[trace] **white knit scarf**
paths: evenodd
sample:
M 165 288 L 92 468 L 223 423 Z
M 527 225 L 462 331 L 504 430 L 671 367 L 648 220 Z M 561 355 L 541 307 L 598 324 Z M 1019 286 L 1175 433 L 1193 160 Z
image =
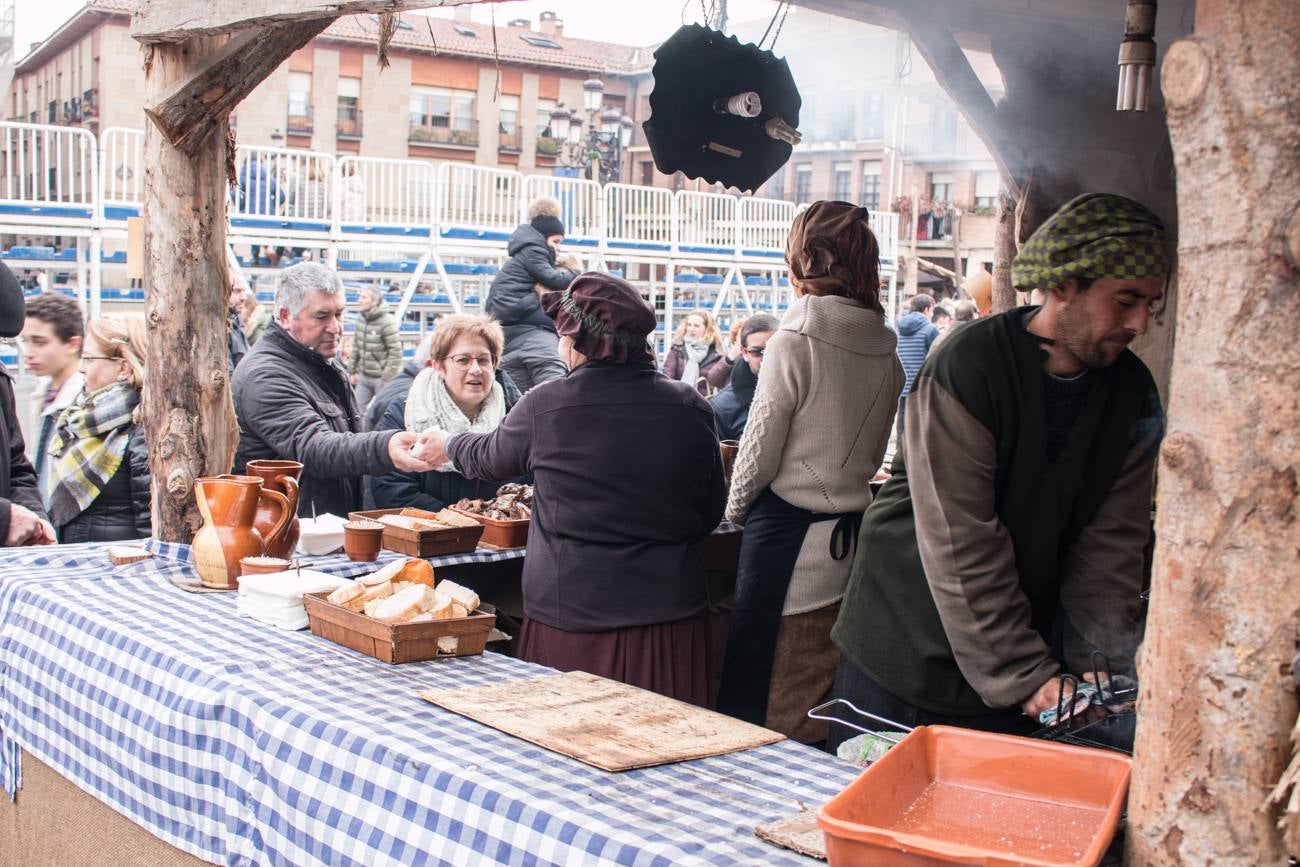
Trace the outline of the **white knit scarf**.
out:
M 466 432 L 485 433 L 493 431 L 501 424 L 506 412 L 504 389 L 493 377 L 490 394 L 480 407 L 477 417 L 471 421 L 451 396 L 442 377 L 432 368 L 425 368 L 416 377 L 407 398 L 404 420 L 407 431 L 418 433 L 435 428 L 450 434 Z M 438 472 L 453 472 L 456 468 L 449 462 L 437 468 Z
M 696 388 L 700 373 L 700 363 L 705 359 L 712 344 L 702 340 L 692 340 L 688 338 L 684 340 L 684 349 L 686 357 L 686 363 L 681 382 L 682 381 Z

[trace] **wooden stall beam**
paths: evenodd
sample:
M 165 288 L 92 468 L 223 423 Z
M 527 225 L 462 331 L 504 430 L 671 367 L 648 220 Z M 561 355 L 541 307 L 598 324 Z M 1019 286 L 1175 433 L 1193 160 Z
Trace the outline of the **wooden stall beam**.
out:
M 230 111 L 246 97 L 287 58 L 330 25 L 331 18 L 313 18 L 260 28 L 242 33 L 233 38 L 192 76 L 171 86 L 144 110 L 146 114 L 174 147 L 192 158 L 207 144 L 213 131 L 224 126 Z
M 927 10 L 910 3 L 900 11 L 915 46 L 929 65 L 939 83 L 950 96 L 976 133 L 986 144 L 999 170 L 1005 187 L 1018 199 L 1022 196 L 1020 179 L 1012 170 L 1026 164 L 1019 147 L 1004 134 L 997 117 L 997 107 L 951 32 Z
M 322 20 L 329 22 L 340 16 L 358 14 L 372 14 L 459 5 L 475 0 L 141 0 L 132 20 L 131 36 L 142 43 L 180 42 L 196 36 L 225 34 L 295 21 Z

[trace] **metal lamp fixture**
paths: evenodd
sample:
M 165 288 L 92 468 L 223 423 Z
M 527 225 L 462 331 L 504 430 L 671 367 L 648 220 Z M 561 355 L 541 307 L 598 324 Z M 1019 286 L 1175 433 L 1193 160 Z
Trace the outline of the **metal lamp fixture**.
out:
M 569 137 L 569 132 L 572 119 L 570 113 L 562 108 L 557 108 L 550 113 L 550 128 L 553 138 L 558 141 L 567 141 Z
M 1154 39 L 1157 0 L 1128 0 L 1125 19 L 1125 35 L 1119 51 L 1119 76 L 1116 111 L 1147 111 L 1152 77 L 1156 59 L 1156 47 Z
M 593 113 L 599 110 L 601 106 L 603 98 L 604 86 L 602 81 L 598 79 L 592 78 L 583 82 L 583 89 L 584 109 L 589 113 Z

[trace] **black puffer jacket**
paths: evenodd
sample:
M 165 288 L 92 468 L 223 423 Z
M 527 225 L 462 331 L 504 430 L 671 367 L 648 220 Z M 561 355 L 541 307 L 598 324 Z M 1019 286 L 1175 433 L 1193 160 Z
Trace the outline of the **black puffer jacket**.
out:
M 362 506 L 361 481 L 365 474 L 385 474 L 394 468 L 386 450 L 394 431 L 361 433 L 361 420 L 353 392 L 340 366 L 298 343 L 279 323 L 273 321 L 237 369 L 232 382 L 235 408 L 241 430 L 234 471 L 242 473 L 248 461 L 260 459 L 294 460 L 305 464 L 300 483 L 299 515 L 326 513 L 344 516 Z
M 507 343 L 507 351 L 512 340 L 529 330 L 538 329 L 555 332 L 554 324 L 541 309 L 539 296 L 535 289 L 536 284 L 541 284 L 553 290 L 564 290 L 576 276 L 576 272 L 555 267 L 555 252 L 546 242 L 546 238 L 529 224 L 523 224 L 516 229 L 508 244 L 507 251 L 510 257 L 493 280 L 486 303 L 486 312 L 502 324 Z
M 151 475 L 148 451 L 142 427 L 137 423 L 131 431 L 126 454 L 117 471 L 87 508 L 62 527 L 57 528 L 59 543 L 64 544 L 87 542 L 106 542 L 139 539 L 151 537 Z

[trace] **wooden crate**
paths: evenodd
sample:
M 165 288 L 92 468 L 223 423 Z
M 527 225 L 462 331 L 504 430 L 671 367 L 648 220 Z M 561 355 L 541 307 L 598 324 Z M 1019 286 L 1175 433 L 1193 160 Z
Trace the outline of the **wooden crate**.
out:
M 460 618 L 413 623 L 389 624 L 328 602 L 329 591 L 303 595 L 311 633 L 359 652 L 393 664 L 459 656 L 479 655 L 483 652 L 496 620 L 495 608 L 485 602 L 475 614 Z M 438 639 L 454 636 L 457 640 L 455 652 L 439 652 Z
M 469 552 L 475 550 L 484 533 L 484 527 L 452 527 L 436 530 L 414 530 L 384 525 L 382 544 L 384 548 L 412 557 L 426 558 L 448 554 Z M 412 508 L 350 512 L 349 520 L 367 520 L 376 521 L 384 515 L 398 514 L 421 518 L 436 519 L 436 513 Z
M 478 521 L 485 527 L 481 540 L 485 544 L 501 548 L 517 548 L 526 546 L 530 520 L 526 519 L 502 520 L 494 519 L 452 506 L 452 510 Z

